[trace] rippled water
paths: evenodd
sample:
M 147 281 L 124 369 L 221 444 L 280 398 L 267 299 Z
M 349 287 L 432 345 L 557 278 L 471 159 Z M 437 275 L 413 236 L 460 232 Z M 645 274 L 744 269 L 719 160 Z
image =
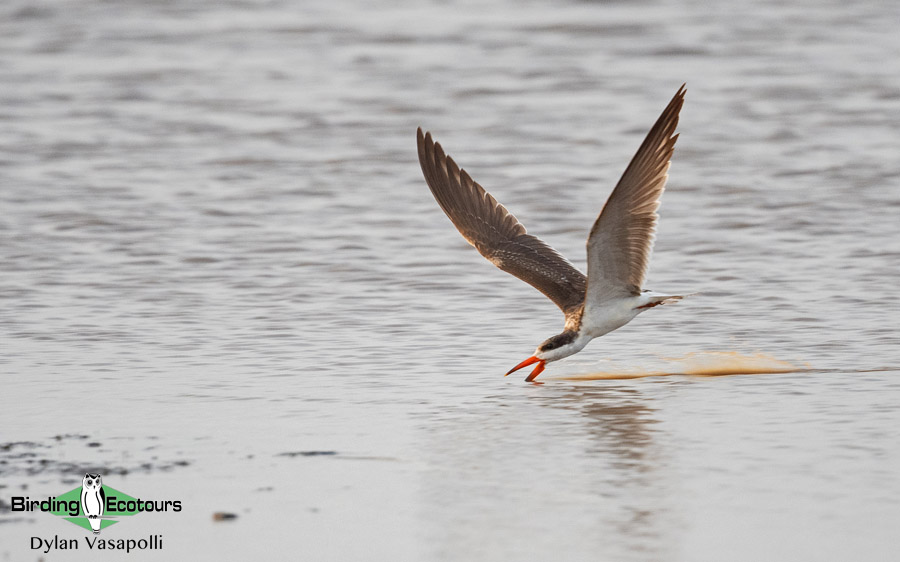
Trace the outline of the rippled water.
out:
M 881 2 L 574 2 L 570 3 L 262 2 L 12 1 L 0 6 L 0 497 L 55 495 L 76 486 L 87 469 L 103 471 L 107 484 L 135 495 L 181 498 L 182 514 L 145 514 L 108 531 L 109 538 L 163 533 L 164 552 L 131 554 L 132 558 L 231 559 L 268 552 L 273 559 L 512 560 L 893 560 L 900 546 L 900 379 L 900 307 L 893 293 L 900 273 L 900 5 Z M 583 268 L 586 231 L 643 135 L 682 81 L 689 87 L 647 287 L 701 295 L 648 313 L 547 370 L 535 386 L 502 374 L 562 326 L 558 310 L 533 289 L 492 267 L 462 240 L 429 194 L 417 165 L 414 128 L 421 125 L 527 226 Z M 36 559 L 29 536 L 81 537 L 81 530 L 44 514 L 0 513 L 0 551 L 8 560 Z M 212 522 L 217 510 L 239 515 L 232 523 Z M 84 550 L 59 559 L 87 559 Z

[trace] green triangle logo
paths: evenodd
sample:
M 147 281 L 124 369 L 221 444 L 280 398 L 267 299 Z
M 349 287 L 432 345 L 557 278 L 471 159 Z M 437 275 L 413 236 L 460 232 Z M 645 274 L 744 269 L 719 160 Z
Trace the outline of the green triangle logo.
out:
M 132 510 L 127 509 L 129 503 L 133 506 L 137 505 L 137 499 L 106 485 L 102 485 L 103 494 L 107 500 L 100 524 L 100 530 L 104 529 L 119 522 L 115 518 L 134 515 L 139 513 L 136 507 Z M 87 530 L 92 531 L 90 521 L 84 513 L 81 503 L 82 486 L 53 498 L 57 509 L 51 511 L 54 515 L 61 516 L 66 520 Z M 78 516 L 73 516 L 74 509 L 66 509 L 77 505 Z M 108 505 L 114 509 L 105 509 Z

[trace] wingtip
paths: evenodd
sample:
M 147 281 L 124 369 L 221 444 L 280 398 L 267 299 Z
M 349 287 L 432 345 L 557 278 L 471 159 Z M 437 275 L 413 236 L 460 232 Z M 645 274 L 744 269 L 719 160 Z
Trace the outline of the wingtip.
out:
M 681 109 L 685 101 L 686 87 L 686 82 L 684 82 L 673 97 L 663 114 L 663 116 L 673 111 L 677 121 L 677 116 Z
M 678 100 L 680 104 L 683 104 L 684 102 L 687 90 L 686 87 L 686 82 L 681 85 L 681 86 L 675 96 L 675 100 L 676 98 Z
M 676 105 L 682 105 L 684 101 L 686 92 L 686 81 L 679 88 L 669 103 L 669 107 Z
M 428 131 L 423 130 L 421 126 L 417 128 L 417 143 L 421 150 L 430 150 L 439 145 L 433 141 L 432 134 Z

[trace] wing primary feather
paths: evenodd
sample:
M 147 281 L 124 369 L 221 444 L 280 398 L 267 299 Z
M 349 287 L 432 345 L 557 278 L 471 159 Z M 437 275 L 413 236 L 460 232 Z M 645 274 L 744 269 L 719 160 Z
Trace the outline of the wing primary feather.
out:
M 528 234 L 521 222 L 480 185 L 445 152 L 439 143 L 434 142 L 430 133 L 424 133 L 420 127 L 417 131 L 418 157 L 423 174 L 432 193 L 441 208 L 465 239 L 485 257 L 499 268 L 534 286 L 562 309 L 567 317 L 576 313 L 583 306 L 586 277 L 554 249 L 538 238 Z
M 675 133 L 686 90 L 684 83 L 659 117 L 641 144 L 610 196 L 593 226 L 588 241 L 588 282 L 586 306 L 598 305 L 607 300 L 640 293 L 644 281 L 655 236 L 658 217 L 659 200 L 665 188 L 672 154 L 679 135 Z

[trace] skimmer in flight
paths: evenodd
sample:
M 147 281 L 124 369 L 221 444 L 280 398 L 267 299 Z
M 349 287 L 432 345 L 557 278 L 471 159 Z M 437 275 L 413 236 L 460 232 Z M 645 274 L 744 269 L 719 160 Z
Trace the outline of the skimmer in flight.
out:
M 533 364 L 538 364 L 525 380 L 531 382 L 544 370 L 546 364 L 579 352 L 591 340 L 624 326 L 644 310 L 684 298 L 642 289 L 655 236 L 660 198 L 664 190 L 674 146 L 678 136 L 675 132 L 686 92 L 683 84 L 651 129 L 611 194 L 590 232 L 587 242 L 587 277 L 564 257 L 540 239 L 527 233 L 524 226 L 450 158 L 428 133 L 417 130 L 418 156 L 427 184 L 440 206 L 465 239 L 493 264 L 536 288 L 562 309 L 565 316 L 564 331 L 539 344 L 533 355 L 514 367 L 507 374 Z

